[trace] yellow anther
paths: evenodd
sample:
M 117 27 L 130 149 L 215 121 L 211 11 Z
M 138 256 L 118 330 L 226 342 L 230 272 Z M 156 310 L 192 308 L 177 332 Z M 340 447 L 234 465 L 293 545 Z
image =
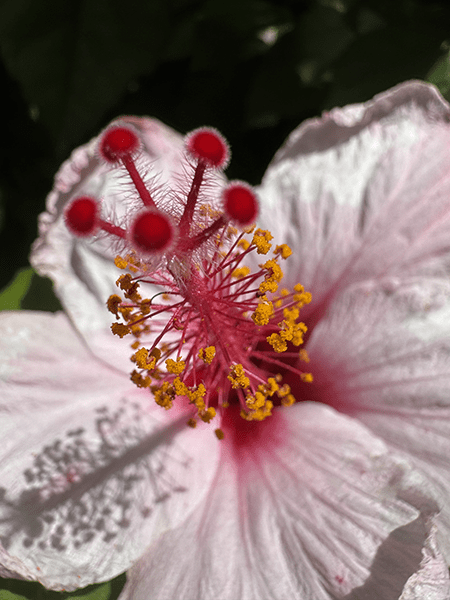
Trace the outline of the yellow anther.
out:
M 220 440 L 224 439 L 224 433 L 220 428 L 216 428 L 214 434 L 215 432 L 216 437 Z
M 264 294 L 267 292 L 274 293 L 277 291 L 278 287 L 278 283 L 270 278 L 262 282 L 259 286 L 259 291 Z
M 299 318 L 300 314 L 300 312 L 298 308 L 294 307 L 292 308 L 285 308 L 283 311 L 283 315 L 286 320 L 290 322 L 294 322 Z
M 119 255 L 118 254 L 114 260 L 115 266 L 119 268 L 120 269 L 124 269 L 128 266 L 128 262 L 123 258 Z
M 136 371 L 137 370 L 133 370 L 130 376 L 131 381 L 138 387 L 142 388 L 146 388 L 150 386 L 151 384 L 151 378 L 148 376 L 144 376 Z
M 130 333 L 130 330 L 128 326 L 123 324 L 118 323 L 114 323 L 111 325 L 111 329 L 113 333 L 113 334 L 117 335 L 121 338 Z
M 205 386 L 201 383 L 195 388 L 191 389 L 187 388 L 187 394 L 186 394 L 190 401 L 192 403 L 196 406 L 199 411 L 205 410 L 205 404 L 202 398 L 206 395 L 206 390 Z
M 155 357 L 156 361 L 157 361 L 160 359 L 162 352 L 159 348 L 155 347 L 155 349 L 154 347 L 150 353 L 150 356 Z
M 167 370 L 169 373 L 178 375 L 183 372 L 186 363 L 180 358 L 179 358 L 175 361 L 171 359 L 167 359 L 165 362 Z
M 238 279 L 242 278 L 248 275 L 251 271 L 249 267 L 247 266 L 242 266 L 244 267 L 237 268 L 231 273 L 231 277 Z
M 304 340 L 303 341 L 303 336 L 306 331 L 307 331 L 307 327 L 304 323 L 300 322 L 302 323 L 294 324 L 292 332 L 292 343 L 296 346 L 298 346 L 302 344 Z
M 204 411 L 199 415 L 202 420 L 206 423 L 210 423 L 211 420 L 216 416 L 216 412 L 214 408 L 215 407 L 210 407 Z
M 268 301 L 267 297 L 263 296 L 260 301 L 253 314 L 252 315 L 252 319 L 256 325 L 262 326 L 267 324 L 274 313 L 273 305 L 271 301 Z
M 121 289 L 125 291 L 127 291 L 131 289 L 135 284 L 136 283 L 132 281 L 132 276 L 128 272 L 127 274 L 123 274 L 117 279 L 116 284 Z
M 286 407 L 292 406 L 295 402 L 296 401 L 294 396 L 291 394 L 289 394 L 287 395 L 281 399 L 281 404 Z
M 304 306 L 305 304 L 309 304 L 310 303 L 312 299 L 312 295 L 308 292 L 303 292 L 305 293 L 293 295 L 293 299 L 297 302 L 297 306 L 300 308 Z
M 286 351 L 287 349 L 287 345 L 286 341 L 282 338 L 280 334 L 276 333 L 272 333 L 271 335 L 266 338 L 267 342 L 271 345 L 276 352 L 281 353 Z
M 266 277 L 276 281 L 281 281 L 283 277 L 283 272 L 276 260 L 272 259 L 260 266 L 269 272 Z
M 262 392 L 258 391 L 257 391 L 254 396 L 250 395 L 246 397 L 246 403 L 247 407 L 251 410 L 256 410 L 261 408 L 265 405 L 266 401 L 266 397 Z
M 226 233 L 227 237 L 231 238 L 237 235 L 238 231 L 238 230 L 236 227 L 232 226 L 228 226 Z
M 271 377 L 268 378 L 269 392 L 269 396 L 273 395 L 273 394 L 279 390 L 279 386 L 275 378 Z
M 199 350 L 198 357 L 203 360 L 206 364 L 211 364 L 211 363 L 214 358 L 216 351 L 215 347 L 213 346 L 208 346 L 208 347 L 204 349 L 202 348 Z
M 244 389 L 250 386 L 250 381 L 246 375 L 242 364 L 236 364 L 230 368 L 230 373 L 227 377 L 231 384 L 233 389 L 242 388 Z
M 172 386 L 167 382 L 163 382 L 159 388 L 152 388 L 154 395 L 155 401 L 158 405 L 163 407 L 167 410 L 171 408 L 173 404 L 173 400 L 175 392 Z
M 197 424 L 197 421 L 193 418 L 191 418 L 187 421 L 187 425 L 192 428 L 196 428 Z
M 267 400 L 263 407 L 247 412 L 243 410 L 240 412 L 241 417 L 248 421 L 261 421 L 270 416 L 271 416 L 271 412 L 273 407 L 273 403 L 269 400 Z
M 119 295 L 113 294 L 108 298 L 107 303 L 107 307 L 109 311 L 110 312 L 118 317 L 119 304 L 120 305 L 122 301 L 122 300 Z
M 301 349 L 299 352 L 299 356 L 300 360 L 305 361 L 303 362 L 309 363 L 310 361 L 307 351 L 305 349 Z
M 253 236 L 252 242 L 256 247 L 258 254 L 267 254 L 271 247 L 270 240 L 274 238 L 269 231 L 265 230 L 257 229 Z
M 280 398 L 286 397 L 291 393 L 291 389 L 289 385 L 286 383 L 282 385 L 277 392 L 277 396 Z
M 280 255 L 283 259 L 287 259 L 291 254 L 292 256 L 292 251 L 290 247 L 286 244 L 277 245 L 274 252 Z
M 129 307 L 125 307 L 119 306 L 117 311 L 121 314 L 125 321 L 129 321 L 133 319 L 133 308 Z
M 243 249 L 244 251 L 248 249 L 250 245 L 250 243 L 249 241 L 245 239 L 241 239 L 237 244 L 237 246 Z
M 181 381 L 179 377 L 176 377 L 173 382 L 173 386 L 176 394 L 178 396 L 187 396 L 189 392 L 189 388 Z
M 143 347 L 131 356 L 131 361 L 136 363 L 138 367 L 142 369 L 147 369 L 152 368 L 154 367 L 149 367 L 147 362 L 149 354 L 148 350 Z
M 309 383 L 313 381 L 313 375 L 310 373 L 302 373 L 301 376 L 302 381 L 305 382 Z

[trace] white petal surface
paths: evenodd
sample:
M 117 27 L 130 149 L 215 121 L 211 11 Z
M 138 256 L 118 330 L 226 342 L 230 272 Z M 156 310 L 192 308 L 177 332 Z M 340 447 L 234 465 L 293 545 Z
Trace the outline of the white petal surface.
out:
M 210 491 L 199 508 L 180 527 L 165 534 L 128 573 L 128 580 L 120 600 L 285 600 L 315 600 L 379 598 L 397 600 L 408 581 L 416 574 L 421 584 L 436 593 L 429 598 L 448 599 L 449 588 L 444 576 L 446 566 L 437 552 L 433 556 L 433 569 L 426 571 L 424 555 L 434 543 L 432 525 L 434 505 L 426 501 L 423 482 L 413 480 L 405 465 L 389 457 L 384 444 L 350 418 L 338 414 L 323 405 L 306 403 L 276 414 L 275 437 L 280 436 L 275 445 L 269 435 L 267 445 L 261 444 L 256 452 L 242 452 L 236 457 L 225 440 L 219 469 Z
M 260 223 L 276 231 L 276 240 L 288 243 L 295 252 L 286 268 L 289 284 L 299 281 L 312 292 L 314 302 L 303 312 L 318 311 L 348 285 L 367 279 L 420 274 L 447 274 L 450 266 L 450 108 L 433 86 L 412 82 L 398 86 L 367 103 L 334 110 L 323 115 L 322 119 L 308 121 L 292 133 L 267 170 L 259 194 L 262 200 Z
M 342 411 L 355 416 L 388 442 L 392 448 L 403 453 L 419 467 L 434 484 L 438 503 L 443 509 L 439 522 L 440 540 L 450 561 L 450 462 L 450 283 L 444 279 L 417 278 L 383 287 L 373 284 L 357 286 L 335 300 L 329 308 L 328 316 L 317 325 L 308 344 L 308 350 L 311 361 L 308 366 L 314 374 L 314 383 L 301 389 L 302 397 L 328 403 Z
M 133 202 L 134 192 L 124 169 L 114 169 L 99 159 L 97 152 L 97 137 L 89 143 L 75 150 L 69 160 L 63 164 L 56 176 L 54 188 L 47 199 L 47 212 L 40 216 L 39 237 L 34 244 L 30 260 L 35 269 L 42 275 L 50 277 L 54 282 L 55 290 L 71 319 L 96 354 L 121 369 L 126 369 L 129 343 L 116 337 L 116 343 L 111 343 L 110 327 L 113 317 L 106 309 L 106 299 L 118 290 L 114 283 L 121 273 L 112 262 L 117 253 L 111 242 L 100 234 L 95 241 L 76 238 L 68 231 L 64 223 L 63 211 L 69 201 L 79 195 L 93 195 L 103 200 L 103 216 L 112 216 L 115 224 L 122 224 L 127 203 L 118 202 L 118 198 L 128 198 L 128 204 Z M 163 185 L 176 180 L 180 176 L 182 141 L 182 136 L 155 119 L 126 117 L 121 120 L 130 123 L 139 131 L 143 145 L 142 159 L 146 161 L 145 168 L 152 167 L 146 179 L 151 178 L 153 170 L 160 176 L 156 184 Z
M 2 430 L 0 455 L 0 574 L 40 580 L 46 587 L 57 589 L 73 589 L 95 582 L 107 580 L 127 569 L 143 552 L 146 546 L 167 530 L 183 521 L 208 490 L 216 467 L 218 441 L 209 429 L 193 430 L 186 426 L 187 415 L 162 410 L 154 404 L 149 394 L 132 386 L 127 377 L 96 360 L 86 349 L 63 314 L 2 312 L 0 316 L 0 414 Z

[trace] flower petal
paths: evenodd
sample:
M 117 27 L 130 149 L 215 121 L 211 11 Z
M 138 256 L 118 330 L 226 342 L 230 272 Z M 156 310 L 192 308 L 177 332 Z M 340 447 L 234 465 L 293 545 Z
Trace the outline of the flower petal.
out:
M 71 199 L 80 195 L 93 195 L 102 199 L 106 211 L 112 214 L 117 223 L 123 218 L 124 204 L 116 202 L 118 196 L 132 196 L 132 190 L 127 179 L 121 169 L 114 169 L 100 160 L 97 151 L 98 137 L 74 151 L 70 159 L 63 164 L 56 176 L 54 188 L 47 198 L 47 212 L 40 216 L 39 237 L 34 243 L 30 260 L 37 272 L 52 279 L 55 285 L 55 290 L 67 312 L 94 352 L 108 362 L 123 369 L 128 346 L 127 342 L 115 344 L 109 330 L 112 319 L 105 306 L 108 297 L 118 291 L 114 283 L 120 274 L 113 261 L 117 253 L 108 240 L 100 237 L 94 241 L 74 237 L 66 228 L 63 217 L 64 209 Z M 150 161 L 161 178 L 157 183 L 161 185 L 174 180 L 179 175 L 181 163 L 182 136 L 155 119 L 127 117 L 121 120 L 133 125 L 140 133 L 143 144 L 143 158 Z
M 337 597 L 355 600 L 364 597 L 397 600 L 404 586 L 417 571 L 422 584 L 439 591 L 435 598 L 448 598 L 449 587 L 430 578 L 445 571 L 445 565 L 437 551 L 435 568 L 431 574 L 421 567 L 422 553 L 433 542 L 432 521 L 436 506 L 425 498 L 425 486 L 413 480 L 405 464 L 389 456 L 383 443 L 356 422 L 321 405 L 306 403 L 277 413 L 271 419 L 282 419 L 286 426 L 282 443 L 274 453 L 272 444 L 261 445 L 256 453 L 242 453 L 237 461 L 225 440 L 219 470 L 210 492 L 195 512 L 178 528 L 166 533 L 129 572 L 127 584 L 119 600 L 161 600 L 210 600 L 258 600 L 269 598 L 276 600 L 330 600 Z
M 446 556 L 450 561 L 450 506 L 448 500 L 450 493 L 450 337 L 450 282 L 437 278 L 416 278 L 401 282 L 392 280 L 381 286 L 374 284 L 356 286 L 335 300 L 329 308 L 327 317 L 317 325 L 308 343 L 309 367 L 314 374 L 314 383 L 302 387 L 300 397 L 330 404 L 341 411 L 355 416 L 423 471 L 435 487 L 436 499 L 442 509 L 439 524 L 440 541 Z
M 203 497 L 209 488 L 218 460 L 218 441 L 208 429 L 193 430 L 185 425 L 190 414 L 166 412 L 157 407 L 148 393 L 131 385 L 127 377 L 98 361 L 89 353 L 63 314 L 5 312 L 0 314 L 0 411 L 2 415 L 2 442 L 0 451 L 0 575 L 36 579 L 51 589 L 72 589 L 111 578 L 127 569 L 143 552 L 145 548 L 167 530 L 183 521 Z
M 319 119 L 308 121 L 292 133 L 269 167 L 258 192 L 261 198 L 261 224 L 275 225 L 277 239 L 289 244 L 294 251 L 287 277 L 300 282 L 313 293 L 313 303 L 304 309 L 303 315 L 312 311 L 324 312 L 323 303 L 328 302 L 348 285 L 371 278 L 439 274 L 448 271 L 450 228 L 450 108 L 433 86 L 416 81 L 400 85 L 364 104 L 333 110 Z

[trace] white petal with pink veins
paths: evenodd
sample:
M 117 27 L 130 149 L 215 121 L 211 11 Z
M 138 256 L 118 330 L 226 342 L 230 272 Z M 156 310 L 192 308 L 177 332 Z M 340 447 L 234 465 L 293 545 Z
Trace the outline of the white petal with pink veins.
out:
M 299 281 L 313 293 L 314 302 L 307 310 L 317 310 L 321 302 L 328 302 L 347 286 L 366 279 L 421 274 L 442 274 L 447 271 L 450 242 L 450 108 L 433 87 L 419 82 L 413 82 L 400 85 L 365 104 L 333 110 L 319 119 L 308 121 L 292 133 L 269 167 L 259 191 L 262 202 L 260 222 L 276 229 L 276 238 L 289 244 L 294 252 L 287 277 L 289 281 Z
M 378 598 L 397 600 L 408 581 L 416 572 L 423 585 L 438 591 L 434 597 L 444 600 L 450 592 L 443 576 L 446 567 L 438 552 L 432 557 L 435 562 L 432 572 L 425 570 L 423 553 L 434 542 L 432 526 L 435 504 L 426 500 L 424 483 L 414 479 L 405 464 L 389 456 L 383 443 L 356 422 L 321 405 L 306 403 L 278 413 L 272 418 L 285 420 L 286 428 L 277 449 L 268 438 L 268 445 L 248 453 L 240 449 L 237 457 L 225 440 L 219 469 L 210 491 L 196 511 L 179 527 L 165 534 L 129 572 L 127 585 L 119 600 L 188 600 L 195 599 L 237 600 L 316 600 Z M 437 573 L 441 574 L 441 580 L 433 581 Z
M 37 579 L 51 589 L 72 589 L 111 578 L 127 569 L 143 552 L 145 547 L 167 530 L 183 521 L 199 502 L 208 489 L 216 467 L 218 441 L 210 430 L 193 430 L 185 425 L 190 414 L 173 413 L 156 406 L 150 393 L 134 387 L 126 376 L 98 361 L 84 346 L 63 314 L 3 312 L 0 316 L 0 411 L 2 423 L 2 440 L 0 454 L 0 575 Z
M 303 397 L 308 398 L 312 390 L 315 399 L 329 404 L 358 418 L 423 471 L 435 486 L 437 500 L 443 511 L 439 519 L 440 540 L 450 559 L 450 511 L 448 500 L 450 493 L 450 301 L 450 283 L 444 279 L 430 278 L 414 278 L 394 286 L 382 287 L 375 285 L 356 286 L 340 297 L 330 306 L 328 316 L 317 325 L 308 344 L 308 350 L 311 361 L 309 365 L 315 377 L 313 388 L 302 387 Z

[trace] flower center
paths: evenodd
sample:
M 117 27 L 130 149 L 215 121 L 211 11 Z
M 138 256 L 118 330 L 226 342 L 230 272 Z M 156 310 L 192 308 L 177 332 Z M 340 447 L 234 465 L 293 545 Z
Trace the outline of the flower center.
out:
M 130 212 L 124 228 L 102 219 L 99 199 L 85 196 L 73 199 L 65 211 L 65 220 L 72 233 L 81 237 L 94 234 L 100 229 L 119 240 L 123 249 L 115 260 L 116 267 L 125 271 L 116 282 L 120 292 L 108 298 L 107 307 L 116 318 L 111 328 L 113 333 L 121 337 L 133 335 L 131 360 L 135 365 L 130 378 L 139 388 L 149 388 L 157 404 L 168 410 L 176 404 L 194 407 L 188 426 L 195 427 L 198 421 L 221 424 L 228 410 L 233 416 L 237 409 L 245 421 L 262 421 L 271 415 L 274 406 L 291 406 L 296 400 L 288 384 L 283 382 L 283 373 L 290 372 L 305 382 L 312 382 L 312 375 L 298 368 L 299 361 L 309 362 L 306 351 L 300 348 L 307 327 L 300 320 L 300 308 L 311 301 L 311 295 L 298 283 L 291 291 L 279 286 L 284 275 L 279 262 L 288 260 L 292 252 L 285 243 L 272 248 L 270 232 L 252 226 L 258 214 L 258 202 L 254 190 L 245 182 L 235 181 L 222 186 L 219 194 L 211 193 L 213 180 L 227 164 L 229 156 L 228 144 L 215 129 L 201 128 L 186 136 L 186 174 L 190 173 L 190 184 L 176 189 L 153 191 L 145 183 L 135 162 L 142 149 L 138 134 L 132 127 L 118 123 L 107 129 L 100 138 L 99 153 L 107 162 L 126 169 L 134 185 L 140 206 Z M 218 425 L 214 431 L 220 440 L 224 435 L 223 429 Z

